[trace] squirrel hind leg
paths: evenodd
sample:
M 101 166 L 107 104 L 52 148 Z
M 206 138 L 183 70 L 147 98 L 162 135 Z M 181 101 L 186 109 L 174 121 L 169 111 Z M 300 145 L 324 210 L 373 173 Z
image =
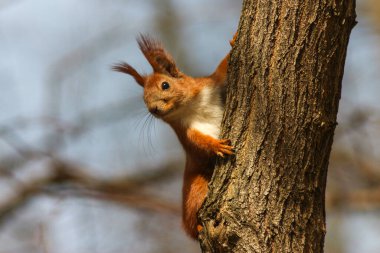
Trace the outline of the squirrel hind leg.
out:
M 197 211 L 199 210 L 200 206 L 198 207 L 195 206 L 191 207 L 187 206 L 188 209 L 183 210 L 183 213 L 182 226 L 186 233 L 187 234 L 192 238 L 196 240 L 198 237 L 199 231 L 201 230 L 198 228 L 203 226 L 199 225 L 197 217 Z
M 203 176 L 198 174 L 199 175 L 190 175 L 185 179 L 183 191 L 183 217 L 182 221 L 184 230 L 188 235 L 194 239 L 197 239 L 199 231 L 202 230 L 202 226 L 198 222 L 197 214 L 207 194 L 208 188 L 208 181 Z
M 189 223 L 189 220 L 183 220 L 182 226 L 188 236 L 190 236 L 192 239 L 197 240 L 198 236 L 198 230 L 196 229 L 197 225 L 193 226 L 193 225 Z

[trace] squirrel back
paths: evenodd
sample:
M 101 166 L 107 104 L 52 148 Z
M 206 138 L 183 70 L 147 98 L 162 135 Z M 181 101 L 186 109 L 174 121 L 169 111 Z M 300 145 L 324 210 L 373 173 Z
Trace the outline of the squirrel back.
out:
M 113 66 L 114 70 L 131 75 L 144 90 L 144 101 L 150 113 L 168 123 L 175 131 L 186 153 L 186 163 L 183 184 L 183 227 L 190 236 L 195 239 L 202 228 L 197 219 L 197 213 L 207 194 L 209 182 L 213 172 L 212 170 L 216 156 L 233 155 L 233 149 L 229 144 L 229 140 L 218 140 L 224 109 L 224 99 L 229 53 L 220 63 L 214 73 L 206 77 L 200 77 L 196 78 L 186 75 L 179 70 L 174 61 L 159 42 L 148 36 L 140 36 L 137 41 L 141 50 L 153 69 L 153 74 L 144 76 L 139 73 L 131 66 L 124 62 Z

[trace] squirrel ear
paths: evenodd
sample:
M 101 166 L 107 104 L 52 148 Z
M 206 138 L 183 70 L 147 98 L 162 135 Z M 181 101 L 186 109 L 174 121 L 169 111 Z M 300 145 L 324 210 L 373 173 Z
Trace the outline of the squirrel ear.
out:
M 137 40 L 139 46 L 144 55 L 152 67 L 155 72 L 168 75 L 177 78 L 182 75 L 175 63 L 173 59 L 165 50 L 160 42 L 147 35 L 141 35 Z
M 128 74 L 132 76 L 140 86 L 144 87 L 145 82 L 145 78 L 138 73 L 133 67 L 128 64 L 124 62 L 122 62 L 112 66 L 112 70 Z

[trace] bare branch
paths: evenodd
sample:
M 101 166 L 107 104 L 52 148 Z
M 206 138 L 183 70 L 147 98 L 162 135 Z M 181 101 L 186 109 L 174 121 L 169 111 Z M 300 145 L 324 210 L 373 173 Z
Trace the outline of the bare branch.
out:
M 344 208 L 346 210 L 366 211 L 367 210 L 379 210 L 380 206 L 380 187 L 376 187 L 378 188 L 373 188 L 357 190 L 352 191 L 348 192 L 331 192 L 331 191 L 326 194 L 326 199 L 327 207 L 331 210 Z
M 51 168 L 50 172 L 31 181 L 20 184 L 13 196 L 3 203 L 0 203 L 0 226 L 4 224 L 15 211 L 26 204 L 30 200 L 37 195 L 46 193 L 51 194 L 59 193 L 61 189 L 66 189 L 65 193 L 75 194 L 80 197 L 90 197 L 106 201 L 114 202 L 136 208 L 148 210 L 158 210 L 178 215 L 179 211 L 178 205 L 173 203 L 158 199 L 152 196 L 141 194 L 141 190 L 145 185 L 149 185 L 167 180 L 176 175 L 179 161 L 171 161 L 157 168 L 151 169 L 147 172 L 144 168 L 143 173 L 106 180 L 93 177 L 83 172 L 84 169 L 64 161 L 53 160 L 50 164 Z

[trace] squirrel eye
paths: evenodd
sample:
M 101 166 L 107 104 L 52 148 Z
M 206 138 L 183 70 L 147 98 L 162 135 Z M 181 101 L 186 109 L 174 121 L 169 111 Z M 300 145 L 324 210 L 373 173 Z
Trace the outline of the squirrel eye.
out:
M 164 90 L 166 90 L 170 88 L 170 86 L 168 82 L 164 82 L 161 84 L 161 88 Z

